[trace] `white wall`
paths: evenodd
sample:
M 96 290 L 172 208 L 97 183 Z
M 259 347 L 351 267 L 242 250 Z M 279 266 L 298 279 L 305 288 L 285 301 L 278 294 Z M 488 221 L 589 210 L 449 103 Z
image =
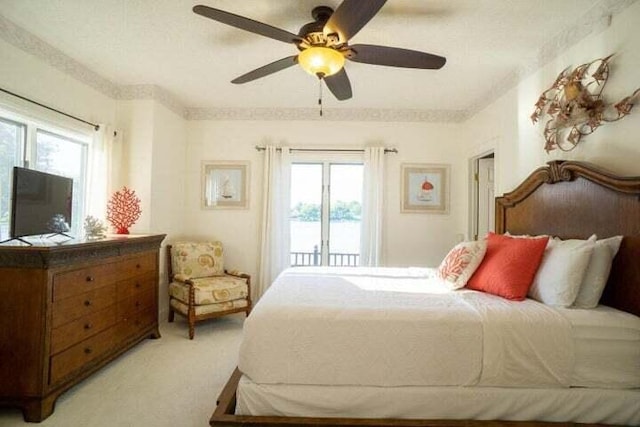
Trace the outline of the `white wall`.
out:
M 275 144 L 299 147 L 362 148 L 367 145 L 378 144 L 399 149 L 399 154 L 387 154 L 385 197 L 386 197 L 384 256 L 385 264 L 399 266 L 436 266 L 458 238 L 457 234 L 465 232 L 466 222 L 464 183 L 466 166 L 459 154 L 461 150 L 459 125 L 407 123 L 268 121 L 189 121 L 188 126 L 187 178 L 186 234 L 193 237 L 219 239 L 225 243 L 225 259 L 230 266 L 244 269 L 255 275 L 258 271 L 261 204 L 262 166 L 263 154 L 255 150 L 256 145 Z M 400 164 L 405 163 L 445 163 L 451 165 L 452 188 L 450 215 L 420 214 L 400 214 Z M 203 210 L 200 206 L 200 169 L 202 160 L 242 160 L 251 162 L 250 208 L 246 210 Z
M 141 201 L 142 214 L 139 220 L 130 229 L 130 233 L 158 233 L 167 234 L 160 253 L 160 309 L 163 318 L 168 308 L 167 272 L 165 246 L 174 240 L 179 239 L 183 234 L 186 224 L 184 215 L 186 147 L 186 120 L 154 100 L 118 101 L 118 126 L 122 135 L 119 139 L 122 146 L 118 147 L 119 157 L 113 161 L 120 163 L 121 173 L 114 188 L 118 189 L 125 185 L 134 190 Z
M 549 63 L 526 78 L 519 84 L 465 123 L 464 129 L 468 158 L 491 148 L 496 150 L 496 195 L 510 191 L 536 168 L 551 160 L 564 159 L 588 161 L 624 175 L 640 175 L 640 96 L 630 115 L 617 122 L 604 124 L 591 135 L 584 137 L 574 151 L 566 152 L 556 150 L 547 154 L 544 149 L 543 125 L 533 125 L 530 119 L 535 103 L 542 92 L 550 86 L 560 72 L 568 66 L 574 67 L 616 53 L 610 63 L 610 76 L 604 91 L 604 97 L 607 102 L 617 102 L 640 87 L 639 71 L 640 67 L 640 1 L 613 17 L 610 27 L 598 34 L 591 35 L 567 50 Z

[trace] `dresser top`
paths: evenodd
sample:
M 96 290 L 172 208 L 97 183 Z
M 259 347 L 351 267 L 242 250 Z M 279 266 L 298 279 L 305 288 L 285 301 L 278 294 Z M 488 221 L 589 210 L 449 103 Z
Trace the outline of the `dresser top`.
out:
M 31 246 L 23 243 L 15 244 L 8 242 L 0 245 L 0 267 L 37 268 L 48 268 L 115 256 L 130 254 L 159 248 L 161 241 L 165 238 L 166 234 L 151 234 L 147 235 L 110 235 L 105 238 L 97 240 L 71 239 L 64 240 L 60 237 L 54 239 L 36 239 L 30 240 Z

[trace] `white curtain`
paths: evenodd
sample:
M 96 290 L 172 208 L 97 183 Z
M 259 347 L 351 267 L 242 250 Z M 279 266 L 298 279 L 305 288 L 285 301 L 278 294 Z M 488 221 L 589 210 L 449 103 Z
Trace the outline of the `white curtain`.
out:
M 98 129 L 94 134 L 89 153 L 87 196 L 87 214 L 104 221 L 106 216 L 106 207 L 110 189 L 112 169 L 112 152 L 115 133 L 113 129 L 106 125 L 101 124 Z
M 381 264 L 382 258 L 382 241 L 384 178 L 384 169 L 385 147 L 366 147 L 364 153 L 364 169 L 362 214 L 361 231 L 360 254 L 360 266 L 377 266 Z
M 263 200 L 261 244 L 261 257 L 259 277 L 259 282 L 255 294 L 256 299 L 262 295 L 281 271 L 290 266 L 290 233 L 289 222 L 290 200 L 290 149 L 285 147 L 280 149 L 274 146 L 266 146 L 264 156 Z

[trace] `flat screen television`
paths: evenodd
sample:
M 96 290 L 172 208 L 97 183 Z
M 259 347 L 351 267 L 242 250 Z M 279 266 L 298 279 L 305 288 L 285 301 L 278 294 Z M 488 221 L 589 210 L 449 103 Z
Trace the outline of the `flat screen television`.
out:
M 12 198 L 10 233 L 11 238 L 16 239 L 27 236 L 38 235 L 64 234 L 69 231 L 72 217 L 72 201 L 73 179 L 29 169 L 14 166 L 13 173 Z

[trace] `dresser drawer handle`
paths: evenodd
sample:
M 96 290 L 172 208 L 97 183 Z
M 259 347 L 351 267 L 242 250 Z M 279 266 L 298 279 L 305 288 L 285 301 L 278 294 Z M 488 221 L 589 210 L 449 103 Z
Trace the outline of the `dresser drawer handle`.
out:
M 95 280 L 93 276 L 87 276 L 86 278 L 86 282 L 93 282 Z
M 138 301 L 135 302 L 135 307 L 140 307 L 141 303 Z
M 140 282 L 136 282 L 135 284 L 135 288 L 140 288 L 141 286 Z
M 84 324 L 84 329 L 87 330 L 91 329 L 92 328 L 92 324 L 91 323 L 88 323 Z
M 140 269 L 141 268 L 141 264 L 139 263 L 136 264 L 136 269 Z
M 84 303 L 85 306 L 88 307 L 92 305 L 92 304 L 91 300 L 85 300 Z
M 87 354 L 87 355 L 92 353 L 92 349 L 88 347 L 84 349 L 84 353 Z

